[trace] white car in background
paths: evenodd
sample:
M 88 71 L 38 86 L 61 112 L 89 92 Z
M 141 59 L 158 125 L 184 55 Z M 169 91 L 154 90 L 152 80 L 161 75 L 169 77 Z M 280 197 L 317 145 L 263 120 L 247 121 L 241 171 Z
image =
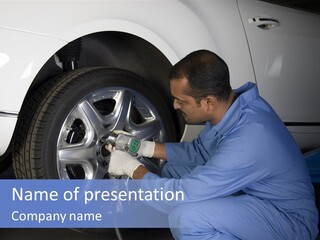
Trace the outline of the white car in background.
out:
M 104 147 L 104 138 L 114 129 L 125 130 L 140 138 L 163 142 L 184 140 L 188 141 L 195 137 L 202 126 L 186 125 L 177 112 L 173 110 L 168 79 L 168 74 L 172 65 L 190 52 L 200 49 L 208 49 L 214 51 L 226 61 L 230 70 L 232 87 L 236 88 L 249 81 L 257 83 L 260 93 L 275 109 L 295 138 L 303 151 L 320 147 L 320 14 L 309 10 L 310 5 L 299 6 L 299 1 L 213 0 L 202 0 L 82 1 L 68 1 L 0 1 L 0 154 L 4 157 L 12 153 L 14 170 L 17 178 L 101 179 L 108 178 L 107 169 L 109 154 Z M 153 172 L 159 166 L 141 158 Z

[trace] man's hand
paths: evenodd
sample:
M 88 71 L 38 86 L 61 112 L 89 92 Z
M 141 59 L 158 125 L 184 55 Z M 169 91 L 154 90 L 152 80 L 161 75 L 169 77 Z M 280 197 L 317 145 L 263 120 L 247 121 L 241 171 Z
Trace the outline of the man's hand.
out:
M 134 137 L 127 134 L 122 133 L 122 132 L 118 134 L 115 130 L 116 135 L 117 133 L 118 135 L 115 142 L 115 149 L 127 152 L 134 157 L 138 157 L 142 156 L 151 158 L 153 156 L 155 147 L 155 143 L 150 141 L 142 141 Z
M 133 176 L 134 171 L 140 166 L 144 166 L 143 165 L 129 154 L 125 152 L 117 150 L 116 150 L 111 153 L 111 154 L 108 171 L 110 174 L 118 176 L 124 175 L 128 175 L 131 179 Z

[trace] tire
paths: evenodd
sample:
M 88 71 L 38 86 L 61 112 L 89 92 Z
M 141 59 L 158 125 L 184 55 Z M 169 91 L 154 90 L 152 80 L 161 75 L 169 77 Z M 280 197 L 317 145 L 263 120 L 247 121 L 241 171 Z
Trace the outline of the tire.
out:
M 62 74 L 48 81 L 34 93 L 23 107 L 19 117 L 14 139 L 13 160 L 13 166 L 17 178 L 32 179 L 105 179 L 110 177 L 107 172 L 107 168 L 110 154 L 105 148 L 101 138 L 115 129 L 129 132 L 141 139 L 151 140 L 159 142 L 170 141 L 176 141 L 176 126 L 168 103 L 147 81 L 133 73 L 120 69 L 98 68 L 85 68 Z M 154 163 L 148 159 L 139 159 L 153 172 L 159 172 L 160 162 Z

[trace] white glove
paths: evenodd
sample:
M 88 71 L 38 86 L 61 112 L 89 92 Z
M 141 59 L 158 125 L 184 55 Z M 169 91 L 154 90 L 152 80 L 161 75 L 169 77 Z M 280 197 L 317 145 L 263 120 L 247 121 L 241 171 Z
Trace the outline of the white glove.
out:
M 140 165 L 144 165 L 138 161 L 129 154 L 125 152 L 117 150 L 116 150 L 111 153 L 111 155 L 108 170 L 109 174 L 119 176 L 124 175 L 128 175 L 131 179 L 132 177 L 134 172 Z
M 144 141 L 142 140 L 140 144 L 140 147 L 138 151 L 138 156 L 142 156 L 150 158 L 153 157 L 155 148 L 155 142 L 149 141 Z

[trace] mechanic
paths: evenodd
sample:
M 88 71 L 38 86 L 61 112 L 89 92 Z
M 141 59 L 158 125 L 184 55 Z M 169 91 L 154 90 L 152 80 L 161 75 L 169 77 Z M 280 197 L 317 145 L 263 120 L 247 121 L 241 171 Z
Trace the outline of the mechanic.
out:
M 185 194 L 184 202 L 169 206 L 162 202 L 152 202 L 153 207 L 162 208 L 169 213 L 169 225 L 178 227 L 170 229 L 175 239 L 300 239 L 316 239 L 318 232 L 318 212 L 315 205 L 314 191 L 302 153 L 293 138 L 272 108 L 259 94 L 256 85 L 250 82 L 235 90 L 230 87 L 228 67 L 224 61 L 214 53 L 206 50 L 192 52 L 172 67 L 170 75 L 170 86 L 174 101 L 174 108 L 181 111 L 187 123 L 193 124 L 205 122 L 205 126 L 197 138 L 191 142 L 171 143 L 162 144 L 149 141 L 141 141 L 136 144 L 138 155 L 166 160 L 161 177 L 148 171 L 132 154 L 135 150 L 116 150 L 112 152 L 108 172 L 119 176 L 126 174 L 134 179 L 146 179 L 155 181 L 143 181 L 144 189 L 162 187 L 169 192 L 183 190 Z M 128 142 L 134 138 L 126 136 Z

